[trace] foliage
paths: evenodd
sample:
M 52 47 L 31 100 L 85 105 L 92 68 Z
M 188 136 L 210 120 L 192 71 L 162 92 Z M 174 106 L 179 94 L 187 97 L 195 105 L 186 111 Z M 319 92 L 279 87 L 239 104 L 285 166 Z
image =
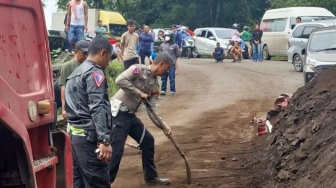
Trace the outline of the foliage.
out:
M 260 20 L 265 10 L 271 6 L 264 0 L 184 0 L 172 0 L 168 1 L 164 0 L 87 0 L 90 8 L 93 8 L 118 11 L 122 13 L 126 19 L 132 18 L 136 20 L 139 25 L 146 24 L 156 27 L 169 27 L 173 24 L 179 24 L 188 25 L 189 27 L 194 29 L 198 27 L 208 26 L 229 27 L 235 22 L 243 24 L 249 24 Z M 65 10 L 68 0 L 58 0 L 57 4 L 59 10 Z
M 318 7 L 322 7 L 327 9 L 335 14 L 336 12 L 336 0 L 312 0 L 308 1 L 302 0 L 270 0 L 271 4 L 272 7 L 275 8 L 285 7 L 298 6 L 309 6 Z
M 255 23 L 259 23 L 266 10 L 274 8 L 297 6 L 311 6 L 324 7 L 336 14 L 336 0 L 312 0 L 308 1 L 300 0 L 169 0 L 171 1 L 163 0 L 86 0 L 91 8 L 98 8 L 108 10 L 113 10 L 121 12 L 124 16 L 127 19 L 131 18 L 137 21 L 139 26 L 143 24 L 148 24 L 155 28 L 169 27 L 173 24 L 180 24 L 187 25 L 192 29 L 200 27 L 231 27 L 233 23 L 238 23 L 242 26 L 245 25 L 251 25 Z M 64 9 L 68 0 L 58 0 L 59 9 Z
M 118 75 L 122 73 L 124 69 L 123 64 L 117 61 L 113 61 L 111 62 L 110 62 L 109 66 L 105 72 L 106 75 L 109 88 L 109 94 L 111 98 L 118 90 L 120 88 L 116 85 L 115 80 L 116 79 Z
M 56 63 L 56 60 L 58 56 L 62 53 L 62 52 L 61 48 L 62 50 L 63 44 L 65 39 L 63 37 L 59 36 L 57 36 L 49 35 L 48 37 L 49 43 L 49 47 L 51 55 L 51 58 L 52 64 Z
M 56 62 L 57 57 L 62 53 L 62 52 L 61 48 L 56 48 L 58 49 L 52 49 L 54 50 L 50 49 L 50 51 L 52 64 L 55 64 Z
M 113 10 L 113 6 L 112 0 L 86 0 L 86 1 L 91 9 L 98 9 Z M 71 0 L 58 0 L 57 4 L 58 8 L 58 10 L 66 10 L 66 7 L 67 3 Z

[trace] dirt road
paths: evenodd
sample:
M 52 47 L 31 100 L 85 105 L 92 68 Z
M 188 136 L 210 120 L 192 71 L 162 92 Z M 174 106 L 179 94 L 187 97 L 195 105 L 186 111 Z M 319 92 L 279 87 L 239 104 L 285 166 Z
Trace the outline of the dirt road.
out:
M 255 129 L 249 122 L 252 116 L 264 115 L 271 107 L 274 100 L 280 93 L 292 93 L 299 87 L 303 85 L 303 78 L 301 73 L 294 72 L 292 65 L 284 61 L 267 61 L 260 63 L 245 61 L 241 63 L 229 63 L 229 59 L 222 63 L 216 63 L 212 60 L 206 59 L 180 59 L 179 64 L 179 73 L 176 78 L 177 84 L 177 96 L 162 96 L 158 108 L 160 113 L 164 119 L 172 128 L 180 144 L 190 161 L 192 169 L 192 185 L 187 186 L 184 162 L 172 145 L 154 125 L 143 111 L 138 114 L 156 139 L 156 153 L 155 160 L 160 176 L 171 178 L 173 187 L 225 187 L 229 188 L 258 187 L 255 170 L 248 167 L 247 163 L 249 163 L 254 151 Z M 129 188 L 144 187 L 141 160 L 140 154 L 136 150 L 127 147 L 124 154 L 119 173 L 113 187 L 120 188 Z

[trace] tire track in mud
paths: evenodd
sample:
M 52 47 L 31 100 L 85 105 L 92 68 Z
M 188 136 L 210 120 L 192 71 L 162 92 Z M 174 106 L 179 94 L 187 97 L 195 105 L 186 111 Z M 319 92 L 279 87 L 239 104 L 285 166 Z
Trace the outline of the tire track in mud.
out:
M 193 185 L 188 187 L 248 187 L 251 181 L 249 174 L 245 173 L 250 169 L 244 166 L 246 160 L 253 150 L 253 147 L 250 142 L 255 132 L 255 127 L 249 124 L 250 117 L 242 117 L 237 120 L 234 115 L 240 114 L 242 109 L 247 108 L 244 106 L 251 106 L 253 116 L 253 110 L 260 110 L 257 104 L 261 101 L 249 100 L 251 101 L 243 101 L 225 108 L 205 113 L 202 118 L 193 122 L 198 129 L 193 129 L 179 130 L 179 132 L 188 132 L 189 137 L 184 137 L 181 133 L 175 136 L 180 139 L 179 141 L 181 146 L 185 151 L 188 158 L 192 166 Z M 166 174 L 174 174 L 175 183 L 173 187 L 184 187 L 186 182 L 182 180 L 185 179 L 184 161 L 175 153 L 169 153 L 168 151 L 172 152 L 173 148 L 166 145 L 163 147 L 159 146 L 157 149 L 158 157 L 158 165 L 170 166 L 170 170 Z M 269 108 L 269 105 L 265 105 L 264 108 Z M 176 160 L 171 160 L 172 157 Z

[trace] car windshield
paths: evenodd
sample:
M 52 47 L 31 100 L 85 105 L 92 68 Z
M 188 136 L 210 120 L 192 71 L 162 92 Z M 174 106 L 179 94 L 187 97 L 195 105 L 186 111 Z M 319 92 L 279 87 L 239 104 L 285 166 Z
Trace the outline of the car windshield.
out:
M 215 32 L 218 37 L 218 38 L 223 39 L 231 39 L 232 37 L 232 30 L 230 29 L 226 29 L 228 30 L 215 30 Z
M 315 52 L 327 50 L 336 50 L 336 31 L 328 31 L 330 32 L 326 32 L 316 33 L 311 36 L 309 43 L 309 51 Z
M 123 33 L 127 31 L 127 29 L 126 25 L 113 24 L 109 24 L 110 34 L 113 36 L 118 36 L 118 37 L 122 35 Z

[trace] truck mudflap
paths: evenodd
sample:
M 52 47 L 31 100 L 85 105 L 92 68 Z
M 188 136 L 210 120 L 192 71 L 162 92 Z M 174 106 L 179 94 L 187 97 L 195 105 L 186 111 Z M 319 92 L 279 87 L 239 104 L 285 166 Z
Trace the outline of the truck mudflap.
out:
M 57 188 L 72 188 L 73 186 L 73 168 L 72 164 L 73 160 L 72 157 L 72 153 L 70 139 L 69 135 L 65 131 L 61 130 L 60 131 L 52 132 L 52 136 L 53 144 L 52 149 L 55 153 L 58 159 L 58 162 L 56 166 L 57 167 L 56 174 L 57 172 L 56 179 L 57 177 L 56 182 Z

